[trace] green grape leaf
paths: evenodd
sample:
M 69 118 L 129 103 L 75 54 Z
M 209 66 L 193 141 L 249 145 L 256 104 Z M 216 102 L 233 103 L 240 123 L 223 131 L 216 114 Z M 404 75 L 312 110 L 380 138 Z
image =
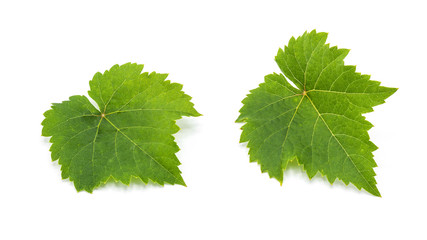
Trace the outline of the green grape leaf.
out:
M 384 103 L 384 100 L 394 93 L 397 89 L 380 86 L 379 82 L 370 80 L 370 76 L 357 73 L 355 66 L 344 65 L 344 59 L 350 50 L 330 46 L 326 44 L 327 33 L 317 33 L 314 29 L 311 33 L 306 32 L 296 39 L 292 37 L 284 50 L 280 49 L 275 59 L 284 75 L 273 73 L 265 77 L 265 82 L 260 84 L 258 88 L 251 90 L 247 97 L 242 101 L 244 105 L 236 122 L 244 122 L 240 142 L 248 142 L 250 161 L 259 163 L 263 172 L 268 172 L 269 176 L 283 182 L 283 173 L 289 162 L 295 159 L 304 169 L 310 179 L 318 172 L 326 176 L 331 185 L 337 178 L 347 184 L 352 183 L 359 189 L 363 188 L 370 193 L 376 196 L 381 196 L 376 186 L 375 173 L 373 168 L 377 166 L 373 158 L 372 152 L 378 148 L 369 139 L 368 130 L 373 126 L 361 114 L 373 111 L 372 107 Z M 296 87 L 291 85 L 290 80 Z
M 62 178 L 73 181 L 77 191 L 85 190 L 89 192 L 110 178 L 128 185 L 132 177 L 140 178 L 145 184 L 150 180 L 161 185 L 165 183 L 185 185 L 178 166 L 180 163 L 175 154 L 179 149 L 172 135 L 180 130 L 175 121 L 183 116 L 200 116 L 190 101 L 191 97 L 181 91 L 183 85 L 166 80 L 167 74 L 141 72 L 144 66 L 128 63 L 120 66 L 116 65 L 103 73 L 96 73 L 90 83 L 89 95 L 96 103 L 98 107 L 93 106 L 86 96 L 71 96 L 68 101 L 52 104 L 52 108 L 44 113 L 45 118 L 43 122 L 42 136 L 50 137 L 51 146 L 50 150 L 53 161 L 57 160 L 61 166 Z

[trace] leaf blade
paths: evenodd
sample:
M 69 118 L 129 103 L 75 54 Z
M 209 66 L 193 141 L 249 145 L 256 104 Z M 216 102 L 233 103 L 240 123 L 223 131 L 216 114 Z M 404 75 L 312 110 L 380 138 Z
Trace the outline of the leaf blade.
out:
M 183 116 L 201 116 L 195 109 L 190 97 L 183 92 L 181 84 L 172 83 L 166 79 L 167 74 L 147 73 L 141 73 L 143 65 L 129 63 L 120 66 L 115 65 L 103 74 L 97 73 L 90 82 L 89 96 L 97 103 L 98 109 L 92 105 L 85 96 L 74 96 L 68 101 L 52 105 L 52 109 L 45 112 L 45 119 L 42 123 L 43 127 L 42 132 L 43 136 L 51 137 L 52 161 L 59 160 L 63 179 L 67 178 L 74 183 L 76 190 L 91 192 L 110 178 L 128 185 L 133 177 L 139 178 L 144 182 L 152 181 L 161 185 L 166 183 L 186 186 L 178 167 L 180 163 L 175 154 L 180 150 L 172 135 L 180 129 L 175 122 Z
M 300 98 L 299 107 L 295 108 L 295 102 L 283 101 L 282 105 L 277 104 L 279 98 L 262 96 L 261 92 L 273 92 L 277 95 L 286 94 L 285 90 L 267 79 L 255 89 L 242 101 L 244 105 L 236 122 L 244 122 L 240 142 L 248 142 L 250 161 L 259 163 L 262 171 L 277 179 L 282 183 L 283 179 L 283 172 L 286 168 L 289 161 L 296 159 L 304 167 L 310 179 L 319 172 L 327 177 L 328 181 L 332 183 L 338 178 L 347 184 L 351 183 L 359 189 L 363 188 L 375 196 L 380 196 L 376 183 L 373 169 L 376 165 L 372 154 L 377 148 L 369 139 L 368 131 L 372 126 L 361 114 L 373 111 L 374 106 L 384 103 L 385 99 L 392 95 L 397 89 L 380 86 L 379 82 L 370 80 L 370 76 L 357 73 L 355 67 L 344 65 L 344 59 L 350 50 L 330 46 L 326 43 L 327 33 L 318 33 L 314 30 L 306 33 L 296 39 L 292 37 L 284 50 L 280 49 L 275 59 L 284 76 L 281 81 L 277 74 L 267 76 L 275 76 L 278 82 L 284 82 L 290 86 L 289 80 L 298 87 L 291 92 Z M 273 117 L 287 114 L 296 108 L 291 121 L 276 121 Z M 275 133 L 275 141 L 269 140 L 269 151 L 262 151 L 263 146 L 258 143 Z M 290 128 L 288 123 L 292 123 L 296 127 Z

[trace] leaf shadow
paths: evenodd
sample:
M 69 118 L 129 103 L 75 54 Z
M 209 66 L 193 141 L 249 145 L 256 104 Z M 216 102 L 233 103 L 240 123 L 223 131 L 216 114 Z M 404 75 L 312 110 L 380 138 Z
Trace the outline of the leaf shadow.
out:
M 191 117 L 183 117 L 185 118 L 178 119 L 176 122 L 179 128 L 179 131 L 172 135 L 174 135 L 176 139 L 178 135 L 180 137 L 184 136 L 187 136 L 187 134 L 192 132 L 198 127 L 195 120 L 196 120 L 200 117 L 196 118 Z
M 347 185 L 342 181 L 337 178 L 332 184 L 328 181 L 327 177 L 318 172 L 310 179 L 303 168 L 303 166 L 298 163 L 296 159 L 295 160 L 289 161 L 287 167 L 284 171 L 284 180 L 285 178 L 293 176 L 297 176 L 304 180 L 304 181 L 308 183 L 313 182 L 321 182 L 328 185 L 330 189 L 336 188 L 344 190 L 348 189 L 352 189 L 354 193 L 372 196 L 372 195 L 365 190 L 364 189 L 360 190 L 357 187 L 350 183 Z
M 102 183 L 98 186 L 94 188 L 93 193 L 97 192 L 98 191 L 104 191 L 110 189 L 114 189 L 122 191 L 129 191 L 133 189 L 137 190 L 139 189 L 160 188 L 165 187 L 149 180 L 148 183 L 145 183 L 138 177 L 133 176 L 130 181 L 129 185 L 127 185 L 110 177 L 105 183 Z M 71 188 L 75 189 L 74 183 L 67 178 L 65 179 L 61 178 L 61 165 L 57 163 L 59 162 L 57 161 L 51 161 L 51 166 L 56 169 L 56 170 L 59 174 L 59 176 L 64 184 L 68 184 Z M 83 191 L 79 191 L 81 192 L 85 192 L 84 189 Z
M 158 188 L 162 188 L 163 186 L 157 183 L 150 181 L 148 181 L 148 183 L 143 182 L 139 177 L 132 177 L 130 181 L 129 185 L 125 184 L 110 177 L 106 182 L 102 184 L 94 190 L 94 192 L 98 190 L 107 189 L 111 189 L 123 191 L 128 191 L 136 189 L 141 189 Z

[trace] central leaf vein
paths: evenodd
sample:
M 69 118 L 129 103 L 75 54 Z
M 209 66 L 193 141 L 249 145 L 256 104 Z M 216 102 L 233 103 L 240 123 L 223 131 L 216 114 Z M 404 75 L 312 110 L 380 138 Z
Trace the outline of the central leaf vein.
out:
M 376 191 L 374 189 L 369 182 L 361 172 L 354 162 L 350 155 L 340 142 L 332 131 L 327 123 L 318 110 L 308 95 L 307 94 L 307 98 L 310 102 L 314 109 L 317 113 L 320 118 L 323 122 L 331 134 L 332 136 L 340 146 L 346 155 L 347 157 L 360 175 L 367 184 L 372 191 Z M 328 158 L 328 163 L 329 161 L 329 156 Z M 345 162 L 345 159 L 344 160 Z M 344 162 L 343 163 L 344 165 Z
M 134 141 L 128 136 L 119 129 L 121 128 L 119 128 L 112 123 L 108 118 L 104 117 L 106 120 L 108 122 L 119 132 L 125 137 L 139 149 L 154 162 L 159 165 L 159 166 L 165 170 L 177 180 L 179 181 L 177 182 L 183 182 L 182 180 L 177 178 L 174 174 L 159 162 L 142 148 Z

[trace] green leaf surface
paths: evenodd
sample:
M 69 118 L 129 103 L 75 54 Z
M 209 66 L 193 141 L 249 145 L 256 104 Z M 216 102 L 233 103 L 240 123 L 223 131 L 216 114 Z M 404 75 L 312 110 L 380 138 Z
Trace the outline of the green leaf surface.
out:
M 137 177 L 146 183 L 150 180 L 162 185 L 165 183 L 185 185 L 178 166 L 180 163 L 175 154 L 179 149 L 172 135 L 180 130 L 175 121 L 183 116 L 200 116 L 190 101 L 191 97 L 182 92 L 182 85 L 166 80 L 168 74 L 150 73 L 141 73 L 143 66 L 129 63 L 120 66 L 116 65 L 103 73 L 96 73 L 90 83 L 89 95 L 96 103 L 98 107 L 93 106 L 86 96 L 71 96 L 68 101 L 53 104 L 51 109 L 44 113 L 42 135 L 49 137 L 52 144 L 50 149 L 53 162 L 59 159 L 63 179 L 69 178 L 74 184 L 77 191 L 84 190 L 91 193 L 94 188 L 105 182 L 110 178 L 128 185 L 132 177 Z
M 372 152 L 378 148 L 369 139 L 368 130 L 373 126 L 361 115 L 372 111 L 374 106 L 384 103 L 384 100 L 394 93 L 397 89 L 380 86 L 379 82 L 370 80 L 370 76 L 357 73 L 355 66 L 344 65 L 344 59 L 350 50 L 330 46 L 326 44 L 327 33 L 318 33 L 314 30 L 297 38 L 291 38 L 284 50 L 280 49 L 275 59 L 283 74 L 270 74 L 265 77 L 265 82 L 255 89 L 242 101 L 244 105 L 241 109 L 237 122 L 244 122 L 240 142 L 248 142 L 250 161 L 259 163 L 263 172 L 268 172 L 269 176 L 277 179 L 281 184 L 283 180 L 283 173 L 289 162 L 295 159 L 302 164 L 310 179 L 318 172 L 326 176 L 331 185 L 337 178 L 347 184 L 352 183 L 359 189 L 363 188 L 375 196 L 381 196 L 376 186 L 375 173 L 373 168 L 377 166 L 373 158 Z M 297 88 L 293 87 L 289 81 L 293 83 Z

